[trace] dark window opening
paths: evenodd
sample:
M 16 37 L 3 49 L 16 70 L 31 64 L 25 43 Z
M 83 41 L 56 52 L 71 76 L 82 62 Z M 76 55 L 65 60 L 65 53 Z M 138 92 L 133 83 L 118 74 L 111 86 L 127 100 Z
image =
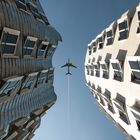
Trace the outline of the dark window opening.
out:
M 23 54 L 26 55 L 31 55 L 35 45 L 35 41 L 32 41 L 27 39 L 27 40 L 24 46 L 23 50 Z
M 108 71 L 104 71 L 103 69 L 103 78 L 108 79 L 109 77 Z
M 129 124 L 126 114 L 125 114 L 121 111 L 119 111 L 120 119 L 123 121 L 127 124 Z
M 97 48 L 98 47 L 93 47 L 93 52 L 96 52 Z
M 107 40 L 107 44 L 105 45 L 109 46 L 107 45 L 112 45 L 114 40 L 113 38 L 108 38 Z
M 119 40 L 127 39 L 128 37 L 128 30 L 125 30 L 120 32 Z
M 134 71 L 132 71 L 131 76 L 131 81 L 136 83 L 140 84 L 140 72 Z
M 123 22 L 119 24 L 119 30 L 122 30 L 128 28 L 127 20 L 123 21 Z
M 126 19 L 124 22 L 123 20 L 123 22 L 119 24 L 119 40 L 127 39 L 128 37 L 129 32 L 128 31 L 128 24 Z
M 8 82 L 1 88 L 0 93 L 1 94 L 9 94 L 12 90 L 17 89 L 15 88 L 19 85 L 19 81 L 10 81 L 12 82 Z
M 112 31 L 113 30 L 111 30 L 107 32 L 107 37 L 112 37 L 113 36 Z
M 18 37 L 19 36 L 7 33 L 4 33 L 2 38 L 2 42 L 9 43 L 16 44 Z
M 133 69 L 140 70 L 140 62 L 138 61 L 129 61 L 129 62 L 131 69 Z
M 100 96 L 100 102 L 104 107 L 105 105 L 105 104 L 102 98 Z
M 15 46 L 11 45 L 2 44 L 1 46 L 2 48 L 2 52 L 6 54 L 13 54 L 15 50 Z
M 114 71 L 114 79 L 120 81 L 122 81 L 122 72 L 118 71 Z
M 120 70 L 120 67 L 118 63 L 111 63 L 113 68 L 113 69 Z
M 37 86 L 39 84 L 43 84 L 46 79 L 47 75 L 47 73 L 41 73 L 39 76 L 37 82 Z
M 21 9 L 25 11 L 27 11 L 27 9 L 26 5 L 25 0 L 16 0 L 16 4 L 17 8 Z
M 140 20 L 140 11 L 138 11 L 138 20 Z
M 37 55 L 39 56 L 43 56 L 44 53 L 47 47 L 48 46 L 43 44 L 38 48 L 38 52 Z
M 30 89 L 34 81 L 35 77 L 36 76 L 28 76 L 24 82 L 23 81 L 22 89 Z
M 7 33 L 4 32 L 1 39 L 1 48 L 3 53 L 9 54 L 13 54 L 15 52 L 16 42 L 17 44 L 18 35 L 15 35 Z
M 100 77 L 100 71 L 99 70 L 95 70 L 95 75 L 96 77 Z
M 136 120 L 136 122 L 139 132 L 140 130 L 140 121 L 138 120 Z
M 114 114 L 115 112 L 113 106 L 108 103 L 107 106 L 108 104 L 108 109 L 110 112 Z

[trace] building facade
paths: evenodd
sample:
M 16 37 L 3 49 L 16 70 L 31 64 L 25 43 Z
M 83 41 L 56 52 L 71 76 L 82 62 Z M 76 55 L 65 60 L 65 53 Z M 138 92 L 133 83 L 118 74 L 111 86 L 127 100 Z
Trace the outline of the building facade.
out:
M 118 19 L 113 22 L 90 42 L 88 45 L 87 50 L 85 61 L 85 73 L 87 85 L 90 89 L 91 93 L 93 94 L 97 101 L 97 103 L 100 107 L 113 122 L 115 122 L 115 125 L 120 128 L 123 132 L 127 134 L 128 139 L 137 140 L 140 138 L 140 3 L 136 7 L 127 11 Z
M 9 140 L 27 140 L 31 139 L 34 135 L 34 131 L 40 126 L 41 118 L 45 113 L 55 102 L 57 97 L 54 91 L 53 83 L 54 73 L 53 75 L 54 69 L 52 65 L 52 57 L 55 50 L 58 44 L 58 41 L 62 41 L 60 34 L 51 26 L 40 4 L 39 0 L 0 0 L 0 139 Z

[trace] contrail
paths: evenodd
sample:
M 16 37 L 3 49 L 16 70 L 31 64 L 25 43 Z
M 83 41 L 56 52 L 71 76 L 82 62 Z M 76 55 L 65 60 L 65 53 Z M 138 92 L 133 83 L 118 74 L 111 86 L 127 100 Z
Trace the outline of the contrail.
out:
M 68 76 L 68 85 L 67 89 L 68 87 L 67 96 L 67 120 L 68 122 L 67 121 L 68 125 L 68 131 L 67 129 L 68 133 L 68 139 L 71 140 L 70 135 L 70 78 L 68 74 L 67 78 Z

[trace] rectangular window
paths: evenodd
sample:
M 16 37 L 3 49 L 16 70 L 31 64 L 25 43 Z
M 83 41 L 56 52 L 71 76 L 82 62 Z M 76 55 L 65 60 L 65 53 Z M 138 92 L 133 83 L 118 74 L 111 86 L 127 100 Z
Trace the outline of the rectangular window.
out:
M 111 29 L 110 31 L 109 31 L 105 34 L 107 34 L 107 44 L 105 45 L 109 46 L 107 45 L 112 45 L 114 40 L 113 33 Z
M 122 21 L 124 22 L 119 23 L 119 40 L 123 40 L 128 38 L 129 31 L 128 22 L 127 20 Z
M 103 37 L 99 37 L 101 38 L 98 38 L 99 49 L 102 49 L 104 44 L 103 39 Z
M 93 76 L 100 77 L 100 72 L 99 65 L 97 63 L 93 63 L 94 69 L 94 73 L 95 75 Z
M 47 54 L 47 56 L 52 56 L 56 48 L 55 48 L 52 46 L 51 46 L 48 51 Z
M 21 83 L 21 81 L 22 77 L 16 77 L 18 78 L 14 78 L 12 79 L 6 80 L 5 84 L 1 87 L 0 92 L 0 94 L 8 94 L 12 91 L 19 90 Z
M 93 53 L 96 52 L 97 48 L 97 46 L 96 42 L 93 42 L 92 45 Z
M 135 60 L 129 60 L 129 63 L 132 70 L 131 77 L 131 81 L 136 83 L 140 84 L 140 61 L 138 60 L 133 61 Z
M 33 51 L 36 44 L 37 38 L 31 37 L 27 37 L 27 38 L 24 45 L 23 50 L 23 55 L 31 55 Z
M 127 116 L 124 112 L 119 110 L 120 119 L 126 123 L 127 124 L 129 124 L 127 117 Z
M 25 89 L 25 91 L 28 90 L 29 90 L 34 86 L 36 77 L 38 73 L 39 72 L 35 73 L 32 73 L 28 75 L 22 84 L 22 93 Z
M 103 74 L 103 78 L 104 78 L 108 79 L 109 77 L 109 73 L 108 68 L 106 63 L 104 62 L 105 63 L 101 63 L 100 65 L 102 69 Z
M 114 79 L 120 81 L 124 80 L 123 79 L 123 74 L 121 66 L 119 61 L 117 62 L 118 61 L 114 62 L 111 62 L 114 72 Z
M 114 112 L 114 109 L 112 105 L 108 103 L 107 106 L 108 104 L 108 109 L 110 112 L 114 114 L 115 110 Z
M 18 39 L 20 32 L 21 31 L 18 31 L 11 29 L 5 27 L 3 30 L 1 38 L 1 50 L 3 54 L 14 54 L 15 52 L 16 47 L 17 45 Z
M 88 48 L 89 55 L 91 55 L 92 51 L 92 47 L 90 45 Z
M 38 49 L 37 56 L 40 57 L 44 57 L 46 50 L 48 46 L 48 42 L 42 42 Z
M 17 8 L 19 8 L 21 10 L 27 11 L 27 9 L 26 5 L 25 0 L 16 0 L 16 4 Z
M 140 11 L 138 11 L 138 24 L 137 33 L 140 33 Z
M 45 81 L 46 83 L 47 74 L 48 70 L 45 70 L 43 71 L 39 74 L 37 82 L 37 86 L 43 84 Z

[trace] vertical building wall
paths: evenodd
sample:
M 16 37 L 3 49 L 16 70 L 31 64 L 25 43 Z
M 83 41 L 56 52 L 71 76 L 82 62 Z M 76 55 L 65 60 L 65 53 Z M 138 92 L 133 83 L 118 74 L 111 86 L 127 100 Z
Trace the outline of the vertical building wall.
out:
M 140 135 L 140 93 L 139 95 L 140 87 L 140 6 L 139 3 L 136 7 L 125 12 L 120 18 L 113 22 L 105 29 L 94 39 L 88 44 L 86 56 L 85 61 L 85 73 L 87 84 L 96 99 L 98 104 L 103 110 L 116 124 L 124 133 L 126 133 L 129 139 L 139 139 Z
M 37 0 L 1 0 L 0 3 L 0 139 L 10 140 L 14 139 L 18 140 L 25 139 L 31 139 L 34 135 L 34 131 L 40 126 L 41 118 L 45 113 L 55 102 L 57 98 L 53 88 L 54 69 L 52 65 L 52 57 L 58 45 L 58 41 L 62 41 L 60 34 L 51 26 L 47 18 L 42 9 L 40 2 Z

